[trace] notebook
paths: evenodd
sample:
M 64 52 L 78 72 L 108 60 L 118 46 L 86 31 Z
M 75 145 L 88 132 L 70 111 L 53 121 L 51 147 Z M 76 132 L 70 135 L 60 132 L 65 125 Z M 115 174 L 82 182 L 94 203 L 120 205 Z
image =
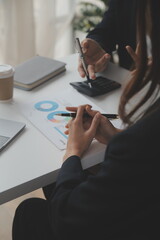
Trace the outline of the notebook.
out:
M 66 70 L 65 66 L 67 64 L 66 63 L 53 59 L 41 56 L 33 56 L 35 57 L 31 58 L 15 67 L 14 82 L 14 87 L 19 88 L 25 90 L 31 90 L 36 87 L 50 79 Z
M 25 124 L 21 122 L 13 121 L 12 120 L 0 119 L 0 151 L 6 147 L 21 131 L 25 128 Z

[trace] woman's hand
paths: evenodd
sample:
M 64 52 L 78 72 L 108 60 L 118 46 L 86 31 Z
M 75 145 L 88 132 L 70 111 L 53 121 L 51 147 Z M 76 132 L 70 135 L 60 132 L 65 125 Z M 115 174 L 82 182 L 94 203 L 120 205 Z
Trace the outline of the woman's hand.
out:
M 138 42 L 135 52 L 130 46 L 126 46 L 126 49 L 129 54 L 133 60 L 134 62 L 135 68 L 131 73 L 133 76 L 136 72 L 136 69 L 138 65 L 140 60 L 139 57 L 140 46 Z
M 96 130 L 94 138 L 98 140 L 99 142 L 104 144 L 108 144 L 108 143 L 112 136 L 122 130 L 120 130 L 114 127 L 111 123 L 107 118 L 100 114 L 99 119 L 99 123 Z M 90 127 L 92 123 L 92 121 L 95 116 L 98 112 L 98 111 L 91 110 L 91 106 L 89 105 L 85 105 L 84 108 L 85 112 L 86 112 L 92 117 L 88 118 L 83 118 L 83 128 L 86 130 L 88 130 Z M 66 109 L 69 111 L 76 112 L 77 112 L 77 107 L 67 107 Z M 69 124 L 66 125 L 67 131 L 66 129 L 65 134 L 69 134 L 70 133 Z
M 116 134 L 122 130 L 115 128 L 112 124 L 105 116 L 101 115 L 100 114 L 101 118 L 100 116 L 100 122 L 96 132 L 95 139 L 97 139 L 99 142 L 107 145 L 111 138 Z M 91 106 L 87 105 L 89 106 L 86 106 L 86 112 L 92 117 L 94 117 L 97 112 L 97 111 L 91 109 Z
M 104 51 L 98 43 L 92 39 L 86 38 L 81 43 L 82 48 L 85 58 L 86 63 L 88 67 L 87 69 L 89 74 L 89 76 L 91 79 L 95 79 L 96 77 L 95 73 L 104 71 L 106 68 L 110 59 L 110 55 Z M 83 66 L 80 59 L 79 60 L 78 67 L 78 71 L 81 77 L 85 77 L 85 72 L 83 68 Z
M 70 120 L 69 124 L 68 122 L 69 133 L 69 137 L 68 139 L 66 152 L 64 157 L 64 161 L 69 157 L 73 155 L 77 155 L 77 156 L 81 157 L 86 150 L 87 150 L 91 143 L 94 137 L 95 137 L 96 131 L 100 121 L 100 116 L 101 116 L 99 112 L 96 113 L 92 119 L 92 120 L 89 127 L 86 128 L 84 122 L 84 118 L 83 116 L 85 109 L 86 106 L 81 106 L 77 108 L 77 113 L 75 118 Z
M 138 42 L 136 49 L 136 51 L 133 50 L 130 46 L 126 46 L 126 49 L 129 54 L 133 60 L 135 65 L 135 69 L 132 71 L 131 72 L 132 76 L 134 76 L 134 74 L 135 74 L 137 70 L 137 65 L 138 67 L 140 60 L 139 58 L 140 46 Z M 149 68 L 152 64 L 152 57 L 148 57 L 147 67 L 148 66 Z

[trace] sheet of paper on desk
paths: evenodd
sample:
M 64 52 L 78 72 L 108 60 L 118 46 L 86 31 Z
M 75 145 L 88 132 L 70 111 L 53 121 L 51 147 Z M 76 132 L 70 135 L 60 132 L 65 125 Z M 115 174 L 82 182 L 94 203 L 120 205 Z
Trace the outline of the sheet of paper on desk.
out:
M 66 117 L 56 116 L 57 113 L 67 112 L 65 108 L 67 106 L 78 106 L 84 104 L 88 104 L 92 105 L 92 108 L 101 112 L 105 112 L 103 110 L 90 101 L 85 97 L 83 95 L 72 89 L 71 89 L 66 90 L 66 91 L 58 93 L 57 94 L 52 96 L 44 95 L 39 97 L 33 98 L 25 103 L 19 103 L 19 105 L 20 109 L 26 118 L 48 138 L 51 142 L 55 144 L 55 146 L 61 150 L 65 149 L 66 148 L 67 140 L 68 137 L 64 134 L 65 128 L 65 126 L 68 122 L 70 118 Z M 116 121 L 118 120 L 113 120 Z

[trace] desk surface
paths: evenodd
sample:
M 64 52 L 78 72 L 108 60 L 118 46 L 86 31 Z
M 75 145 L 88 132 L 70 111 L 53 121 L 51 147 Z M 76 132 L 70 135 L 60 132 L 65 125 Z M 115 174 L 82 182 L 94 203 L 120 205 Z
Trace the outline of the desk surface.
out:
M 20 113 L 17 107 L 17 102 L 24 102 L 40 93 L 47 94 L 55 92 L 59 92 L 59 89 L 72 88 L 68 83 L 72 81 L 82 81 L 77 71 L 77 66 L 78 58 L 77 54 L 73 54 L 62 59 L 61 60 L 67 63 L 66 68 L 66 72 L 60 75 L 31 91 L 26 91 L 14 88 L 14 96 L 12 102 L 0 102 L 0 117 L 3 118 L 19 121 L 26 123 L 26 129 L 10 144 L 0 154 L 0 204 L 4 203 L 22 195 L 44 186 L 54 181 L 55 181 L 59 168 L 61 167 L 64 151 L 59 150 L 37 129 Z M 123 86 L 122 88 L 107 94 L 93 98 L 84 96 L 92 101 L 97 105 L 109 113 L 113 113 L 117 112 L 119 99 Z M 123 84 L 128 80 L 129 72 L 111 63 L 110 65 L 103 75 L 104 75 Z M 92 166 L 92 161 L 89 165 Z

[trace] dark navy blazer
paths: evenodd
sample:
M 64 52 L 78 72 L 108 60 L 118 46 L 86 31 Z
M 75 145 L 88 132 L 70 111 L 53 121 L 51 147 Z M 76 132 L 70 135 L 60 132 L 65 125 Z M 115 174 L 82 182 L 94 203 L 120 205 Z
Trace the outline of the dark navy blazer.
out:
M 58 176 L 55 192 L 52 196 L 50 203 L 50 219 L 53 232 L 57 239 L 82 240 L 88 240 L 93 239 L 100 240 L 104 239 L 129 240 L 160 239 L 159 225 L 160 223 L 160 100 L 159 107 L 149 115 L 147 115 L 125 130 L 112 138 L 107 148 L 105 157 L 100 170 L 97 175 L 88 175 L 83 171 L 79 157 L 73 155 L 64 162 Z

